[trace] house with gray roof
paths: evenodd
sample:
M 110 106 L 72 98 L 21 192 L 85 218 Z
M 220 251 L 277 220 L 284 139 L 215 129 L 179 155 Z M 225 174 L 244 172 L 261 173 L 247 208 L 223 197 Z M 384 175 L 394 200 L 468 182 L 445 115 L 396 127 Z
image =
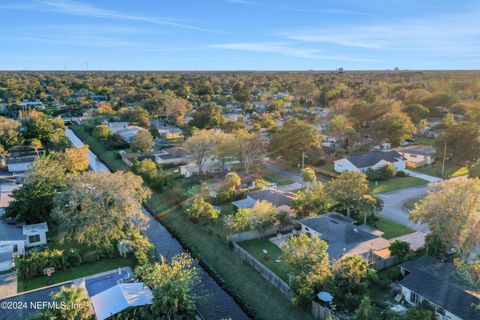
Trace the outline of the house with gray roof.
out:
M 361 256 L 370 262 L 374 262 L 381 258 L 379 255 L 375 255 L 375 252 L 383 250 L 389 247 L 390 242 L 381 236 L 383 233 L 371 227 L 363 225 L 358 226 L 354 224 L 355 220 L 349 218 L 337 213 L 328 214 L 296 220 L 301 227 L 301 232 L 312 238 L 317 237 L 327 242 L 329 246 L 327 251 L 331 260 L 337 260 L 349 255 L 357 255 Z
M 388 163 L 392 163 L 398 171 L 403 171 L 406 167 L 407 159 L 398 152 L 396 151 L 372 151 L 368 152 L 356 153 L 346 156 L 345 158 L 334 161 L 334 170 L 337 172 L 344 172 L 349 171 L 364 172 L 370 168 L 378 169 L 384 166 Z
M 399 283 L 402 289 L 402 295 L 407 303 L 415 306 L 424 301 L 428 302 L 434 309 L 438 319 L 465 320 L 476 319 L 480 319 L 480 310 L 474 306 L 480 304 L 480 296 L 467 286 L 465 282 L 457 275 L 455 267 L 452 263 L 446 263 L 429 256 L 424 256 L 417 259 L 400 264 L 401 271 L 403 278 Z
M 402 147 L 394 150 L 400 153 L 406 160 L 406 166 L 410 168 L 416 168 L 425 165 L 429 165 L 433 163 L 435 159 L 436 151 L 432 146 L 426 145 L 415 145 L 413 146 Z
M 294 193 L 281 191 L 275 188 L 266 188 L 264 189 L 250 192 L 246 194 L 246 197 L 247 198 L 231 202 L 237 208 L 252 208 L 256 202 L 262 200 L 267 201 L 271 203 L 276 207 L 281 207 L 290 208 L 292 203 L 296 196 Z

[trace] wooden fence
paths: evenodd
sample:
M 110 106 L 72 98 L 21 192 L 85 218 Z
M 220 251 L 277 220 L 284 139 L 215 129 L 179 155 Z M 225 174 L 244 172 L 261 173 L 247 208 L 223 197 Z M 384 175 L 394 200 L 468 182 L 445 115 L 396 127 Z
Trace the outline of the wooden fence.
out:
M 278 232 L 284 232 L 293 230 L 294 226 L 290 225 L 282 228 L 275 227 L 268 230 L 262 233 L 258 231 L 254 230 L 255 231 L 248 231 L 234 234 L 227 236 L 227 240 L 235 242 L 240 242 L 249 240 L 253 239 L 257 239 L 263 237 L 270 236 L 268 235 L 274 236 Z
M 336 317 L 332 311 L 324 307 L 317 302 L 316 301 L 312 301 L 311 313 L 316 320 L 326 320 L 328 319 L 337 320 L 340 318 Z
M 379 271 L 390 267 L 397 264 L 398 263 L 398 259 L 397 256 L 391 256 L 391 257 L 377 261 L 371 264 L 370 267 L 377 271 Z
M 288 284 L 283 281 L 282 279 L 251 255 L 245 250 L 239 246 L 236 242 L 232 242 L 234 250 L 238 255 L 241 259 L 251 266 L 256 270 L 267 280 L 276 287 L 290 299 L 292 295 L 291 290 Z

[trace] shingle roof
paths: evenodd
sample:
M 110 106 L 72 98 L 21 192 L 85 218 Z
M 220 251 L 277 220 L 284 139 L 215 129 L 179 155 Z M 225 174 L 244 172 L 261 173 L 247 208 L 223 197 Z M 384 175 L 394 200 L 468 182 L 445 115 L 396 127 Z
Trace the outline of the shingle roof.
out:
M 328 252 L 331 259 L 338 259 L 345 255 L 349 255 L 356 254 L 360 255 L 372 250 L 379 250 L 389 247 L 389 241 L 377 235 L 365 231 L 359 228 L 347 219 L 340 218 L 338 214 L 329 214 L 316 217 L 298 220 L 298 222 L 319 233 L 321 238 L 329 244 Z
M 401 280 L 400 285 L 420 295 L 427 300 L 457 316 L 463 319 L 480 319 L 480 310 L 474 309 L 474 305 L 480 304 L 480 298 L 470 293 L 463 283 L 455 274 L 455 267 L 450 263 L 444 263 L 432 257 L 425 256 L 402 264 L 401 267 L 411 272 L 405 278 Z
M 271 202 L 274 206 L 279 207 L 285 205 L 290 207 L 295 197 L 295 194 L 288 192 L 283 192 L 277 189 L 271 188 L 264 189 L 247 193 L 247 197 L 248 196 L 258 201 L 261 200 L 265 200 Z
M 415 146 L 401 147 L 394 150 L 400 152 L 405 153 L 416 154 L 420 155 L 429 156 L 436 154 L 436 150 L 432 146 L 424 145 L 413 145 Z
M 387 152 L 379 151 L 373 151 L 369 152 L 357 153 L 346 156 L 346 158 L 353 164 L 358 168 L 366 168 L 374 165 L 383 160 L 390 162 L 396 162 L 400 160 L 405 160 L 405 158 L 396 151 L 385 151 Z

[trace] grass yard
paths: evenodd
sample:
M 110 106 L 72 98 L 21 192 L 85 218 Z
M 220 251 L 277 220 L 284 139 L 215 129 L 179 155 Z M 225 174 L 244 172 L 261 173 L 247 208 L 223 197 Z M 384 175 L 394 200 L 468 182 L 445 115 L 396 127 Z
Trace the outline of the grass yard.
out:
M 269 269 L 279 276 L 283 280 L 288 283 L 288 275 L 282 267 L 281 263 L 276 261 L 281 256 L 282 252 L 280 248 L 266 238 L 260 239 L 254 239 L 238 243 L 239 247 L 240 246 L 248 252 Z M 264 258 L 266 254 L 270 258 L 266 261 Z M 263 250 L 267 250 L 267 254 L 264 253 Z
M 460 164 L 456 164 L 451 162 L 445 162 L 445 169 L 444 176 L 442 177 L 442 163 L 439 159 L 431 165 L 420 167 L 419 168 L 411 169 L 412 170 L 422 173 L 437 177 L 446 178 L 456 177 L 468 174 L 468 167 L 464 165 Z
M 134 266 L 135 262 L 133 258 L 132 259 L 117 257 L 119 258 L 107 259 L 103 259 L 95 262 L 83 264 L 76 267 L 72 267 L 65 271 L 54 272 L 51 277 L 51 284 L 54 284 L 76 279 L 87 276 L 127 266 Z M 19 293 L 43 287 L 47 285 L 47 276 L 43 276 L 27 280 L 18 279 L 17 289 Z
M 369 186 L 371 193 L 384 193 L 393 191 L 414 186 L 423 185 L 428 183 L 428 181 L 419 178 L 413 177 L 395 177 L 386 181 L 370 182 Z
M 408 234 L 415 232 L 416 231 L 410 228 L 398 223 L 386 218 L 377 215 L 375 223 L 369 222 L 369 225 L 385 233 L 381 236 L 386 239 L 390 239 Z
M 413 198 L 408 200 L 404 202 L 403 202 L 402 206 L 405 208 L 410 211 L 411 210 L 414 208 L 415 204 L 419 203 L 424 197 L 419 197 L 417 198 Z
M 88 133 L 82 126 L 76 125 L 69 126 L 79 137 L 85 144 L 89 145 L 90 149 L 97 155 L 99 159 L 103 162 L 111 169 L 115 171 L 122 170 L 129 170 L 129 167 L 119 158 L 118 153 L 119 150 L 110 150 L 99 141 Z
M 286 177 L 282 175 L 275 173 L 270 173 L 262 178 L 272 183 L 274 183 L 278 185 L 278 186 L 291 184 L 295 182 Z

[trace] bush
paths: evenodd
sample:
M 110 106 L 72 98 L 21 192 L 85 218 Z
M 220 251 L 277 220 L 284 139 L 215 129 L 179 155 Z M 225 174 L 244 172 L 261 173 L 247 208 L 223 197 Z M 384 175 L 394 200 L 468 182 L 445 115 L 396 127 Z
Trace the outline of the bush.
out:
M 389 249 L 391 253 L 392 256 L 397 256 L 401 261 L 404 260 L 410 251 L 410 244 L 404 241 L 399 240 L 395 240 L 390 244 Z
M 67 266 L 67 262 L 64 256 L 63 251 L 56 249 L 51 250 L 47 249 L 48 250 L 40 251 L 34 250 L 26 252 L 23 256 L 18 256 L 14 257 L 15 265 L 18 277 L 21 279 L 27 280 L 32 278 L 38 276 L 42 275 L 45 268 L 53 267 L 57 270 L 61 269 L 65 270 Z
M 396 169 L 392 163 L 388 162 L 388 163 L 384 165 L 384 166 L 377 170 L 377 179 L 380 180 L 388 180 L 392 178 L 396 175 L 397 172 Z
M 86 263 L 90 262 L 94 262 L 98 260 L 99 260 L 99 256 L 97 251 L 95 250 L 91 251 L 89 251 L 82 254 L 82 260 Z
M 68 250 L 65 255 L 65 258 L 69 267 L 73 266 L 77 266 L 81 264 L 82 263 L 82 259 L 80 254 L 79 254 L 78 250 L 72 248 Z
M 397 171 L 396 176 L 399 177 L 406 177 L 409 175 L 404 171 Z

